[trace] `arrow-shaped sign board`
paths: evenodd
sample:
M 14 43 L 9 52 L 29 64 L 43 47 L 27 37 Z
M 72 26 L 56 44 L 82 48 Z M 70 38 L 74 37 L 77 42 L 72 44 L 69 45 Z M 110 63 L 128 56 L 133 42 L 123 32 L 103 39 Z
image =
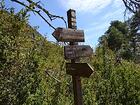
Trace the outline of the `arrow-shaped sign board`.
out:
M 67 28 L 59 28 L 61 27 L 58 28 L 54 31 L 52 35 L 53 35 L 58 42 L 60 41 L 63 42 L 84 42 L 84 31 L 83 30 L 69 29 L 71 28 L 65 29 Z
M 93 49 L 88 45 L 72 45 L 68 46 L 65 46 L 64 49 L 64 53 L 65 59 L 75 59 L 81 57 L 88 57 L 92 55 L 93 53 Z
M 66 73 L 70 75 L 74 75 L 78 76 L 85 77 L 89 78 L 92 73 L 93 73 L 93 69 L 89 64 L 85 63 L 66 63 Z

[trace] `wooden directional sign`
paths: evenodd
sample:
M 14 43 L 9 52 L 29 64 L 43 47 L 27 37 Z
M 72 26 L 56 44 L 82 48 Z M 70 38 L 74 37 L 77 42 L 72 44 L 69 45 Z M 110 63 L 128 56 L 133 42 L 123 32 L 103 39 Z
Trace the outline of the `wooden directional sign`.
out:
M 67 28 L 69 29 L 61 28 L 57 28 L 53 33 L 52 35 L 56 38 L 57 41 L 66 42 L 84 42 L 84 31 L 82 30 L 78 30 Z
M 70 46 L 65 46 L 64 49 L 64 53 L 65 59 L 75 59 L 81 57 L 87 57 L 92 55 L 93 54 L 93 50 L 90 46 L 86 45 L 72 45 Z
M 85 77 L 89 78 L 92 73 L 93 73 L 93 69 L 92 68 L 89 64 L 85 63 L 66 63 L 66 73 L 70 75 L 74 75 L 78 76 Z

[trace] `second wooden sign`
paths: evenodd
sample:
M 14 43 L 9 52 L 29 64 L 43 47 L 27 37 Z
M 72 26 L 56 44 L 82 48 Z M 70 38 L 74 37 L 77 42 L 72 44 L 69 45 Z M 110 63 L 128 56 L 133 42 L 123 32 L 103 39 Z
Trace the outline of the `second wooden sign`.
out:
M 93 49 L 88 45 L 73 45 L 69 46 L 65 46 L 64 49 L 64 53 L 65 59 L 75 59 L 81 57 L 87 57 L 92 55 L 93 53 Z

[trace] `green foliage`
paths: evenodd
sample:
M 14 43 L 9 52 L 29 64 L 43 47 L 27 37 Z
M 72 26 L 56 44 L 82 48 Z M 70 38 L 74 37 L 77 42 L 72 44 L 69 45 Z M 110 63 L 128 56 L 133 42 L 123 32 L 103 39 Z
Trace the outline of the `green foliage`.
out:
M 4 10 L 0 10 L 0 17 L 4 17 L 0 19 L 0 47 L 1 45 L 0 52 L 0 73 L 1 71 L 0 80 L 0 89 L 1 87 L 0 96 L 0 101 L 1 105 L 8 105 L 19 104 L 19 105 L 23 104 L 27 101 L 29 96 L 32 94 L 36 94 L 37 90 L 39 87 L 39 82 L 40 80 L 38 74 L 39 73 L 38 68 L 38 60 L 37 62 L 34 56 L 35 56 L 35 51 L 33 50 L 35 47 L 33 41 L 32 43 L 31 35 L 33 34 L 33 30 L 29 30 L 29 28 L 27 28 L 27 25 L 26 20 L 23 19 L 19 14 L 19 13 L 15 15 L 12 10 L 12 13 L 10 13 Z M 30 36 L 29 33 L 32 33 Z
M 124 59 L 129 60 L 135 61 L 135 62 L 139 63 L 140 53 L 139 54 L 140 50 L 140 46 L 139 41 L 140 43 L 139 29 L 140 21 L 138 17 L 139 14 L 135 14 L 135 15 L 131 17 L 128 21 L 124 22 L 116 21 L 111 22 L 111 24 L 107 31 L 106 31 L 105 35 L 101 36 L 99 40 L 100 46 L 103 46 L 103 41 L 106 40 L 106 45 L 104 46 L 108 46 L 108 48 L 115 52 L 117 56 L 119 56 Z
M 14 12 L 14 8 L 7 12 L 4 8 L 0 10 L 0 28 L 0 105 L 73 105 L 73 93 L 71 76 L 66 75 L 65 70 L 65 61 L 63 58 L 63 47 L 53 44 L 47 41 L 47 39 L 40 35 L 36 30 L 29 26 L 27 20 L 28 20 L 27 11 L 23 10 L 17 13 Z M 125 34 L 127 33 L 127 29 L 123 23 L 117 22 L 112 22 L 112 25 L 106 33 L 101 39 L 100 46 L 96 49 L 95 56 L 93 55 L 90 59 L 89 63 L 94 67 L 94 72 L 89 79 L 85 79 L 87 78 L 82 79 L 82 85 L 83 99 L 84 105 L 140 105 L 140 66 L 137 64 L 123 60 L 121 62 L 117 62 L 115 56 L 115 52 L 110 49 L 111 48 L 115 50 L 122 49 L 122 43 L 125 49 L 125 44 L 127 40 L 124 40 Z M 117 49 L 114 49 L 111 44 L 108 47 L 108 40 L 112 41 L 113 39 L 116 43 L 112 42 Z M 119 40 L 119 42 L 116 41 Z
M 119 21 L 113 21 L 112 23 L 111 21 L 111 26 L 109 28 L 106 32 L 104 36 L 103 35 L 100 39 L 100 44 L 103 38 L 102 37 L 105 37 L 107 42 L 107 46 L 112 50 L 115 51 L 119 51 L 117 50 L 121 49 L 122 45 L 125 45 L 123 44 L 128 43 L 128 38 L 127 37 L 128 33 L 128 29 L 125 23 L 123 23 Z
M 95 72 L 94 76 L 92 77 L 92 81 L 96 82 L 91 86 L 96 89 L 91 89 L 92 91 L 95 90 L 95 91 L 96 101 L 97 105 L 139 105 L 140 103 L 140 85 L 139 87 L 140 79 L 140 66 L 131 62 L 123 61 L 117 64 L 114 58 L 114 54 L 110 50 L 106 50 L 103 52 L 104 51 L 102 48 L 98 48 L 98 52 L 102 52 L 104 53 L 95 53 L 97 54 L 92 62 Z
M 140 62 L 139 58 L 140 60 L 140 43 L 139 45 L 140 39 L 140 27 L 139 29 L 140 25 L 140 17 L 139 19 L 140 13 L 139 12 L 137 13 L 135 13 L 135 15 L 131 17 L 128 21 L 128 23 L 130 30 L 130 43 L 131 41 L 130 45 L 131 51 L 135 62 Z
M 69 105 L 73 103 L 73 99 L 71 96 L 71 85 L 68 84 L 68 81 L 71 81 L 69 77 L 66 77 L 65 72 L 64 66 L 63 52 L 62 47 L 56 45 L 49 42 L 43 37 L 34 29 L 29 26 L 27 22 L 28 18 L 29 17 L 24 14 L 26 14 L 24 10 L 22 10 L 16 14 L 14 13 L 14 9 L 10 10 L 11 12 L 7 11 L 3 9 L 4 10 L 0 10 L 0 17 L 4 17 L 0 19 L 0 104 L 3 105 L 51 105 L 49 104 L 56 105 L 60 105 L 65 104 Z M 53 77 L 57 78 L 61 81 L 60 82 L 56 81 Z M 46 74 L 45 72 L 46 71 L 50 74 Z

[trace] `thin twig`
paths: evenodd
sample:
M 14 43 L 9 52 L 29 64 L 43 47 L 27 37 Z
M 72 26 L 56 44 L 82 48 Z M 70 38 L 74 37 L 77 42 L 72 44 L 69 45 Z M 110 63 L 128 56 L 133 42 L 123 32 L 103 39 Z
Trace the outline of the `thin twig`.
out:
M 37 7 L 45 13 L 46 13 L 49 18 L 51 21 L 57 19 L 55 18 L 59 18 L 63 20 L 66 26 L 67 29 L 67 24 L 64 18 L 60 16 L 54 15 L 49 13 L 49 11 L 48 11 L 44 8 L 37 3 L 39 2 L 36 3 L 31 0 L 26 0 L 30 3 L 35 4 L 36 8 Z
M 37 14 L 46 22 L 47 22 L 47 24 L 55 30 L 57 29 L 52 25 L 50 24 L 52 23 L 50 23 L 43 17 L 39 11 L 36 11 Z
M 140 0 L 122 0 L 126 8 L 132 12 L 135 13 L 139 12 L 140 8 Z
M 48 70 L 46 70 L 45 73 L 53 79 L 59 83 L 62 83 L 62 81 L 61 81 L 55 77 L 50 74 Z M 70 86 L 69 82 L 68 84 L 67 82 L 66 85 Z
M 48 73 L 47 69 L 45 72 L 45 73 L 56 81 L 60 83 L 62 82 L 56 78 Z
M 36 2 L 34 2 L 31 0 L 27 0 L 29 4 L 34 4 L 32 5 L 36 7 L 40 10 L 38 11 L 36 11 L 35 8 L 30 8 L 32 7 L 28 6 L 22 2 L 21 2 L 18 0 L 10 0 L 17 3 L 18 3 L 23 6 L 31 10 L 36 13 L 46 22 L 47 22 L 48 25 L 54 29 L 55 29 L 55 27 L 51 25 L 51 23 L 46 20 L 45 17 L 41 15 L 40 11 L 44 12 L 49 18 L 51 21 L 55 20 L 57 18 L 62 19 L 64 22 L 67 29 L 67 23 L 63 17 L 55 15 L 48 13 L 50 12 L 46 10 L 46 9 L 39 5 L 40 1 L 35 3 Z
M 57 29 L 52 25 L 51 24 L 51 23 L 46 20 L 41 14 L 40 11 L 37 11 L 31 8 L 25 4 L 17 0 L 12 0 L 10 1 L 16 2 L 25 7 L 31 10 L 39 15 L 49 26 L 55 30 Z

